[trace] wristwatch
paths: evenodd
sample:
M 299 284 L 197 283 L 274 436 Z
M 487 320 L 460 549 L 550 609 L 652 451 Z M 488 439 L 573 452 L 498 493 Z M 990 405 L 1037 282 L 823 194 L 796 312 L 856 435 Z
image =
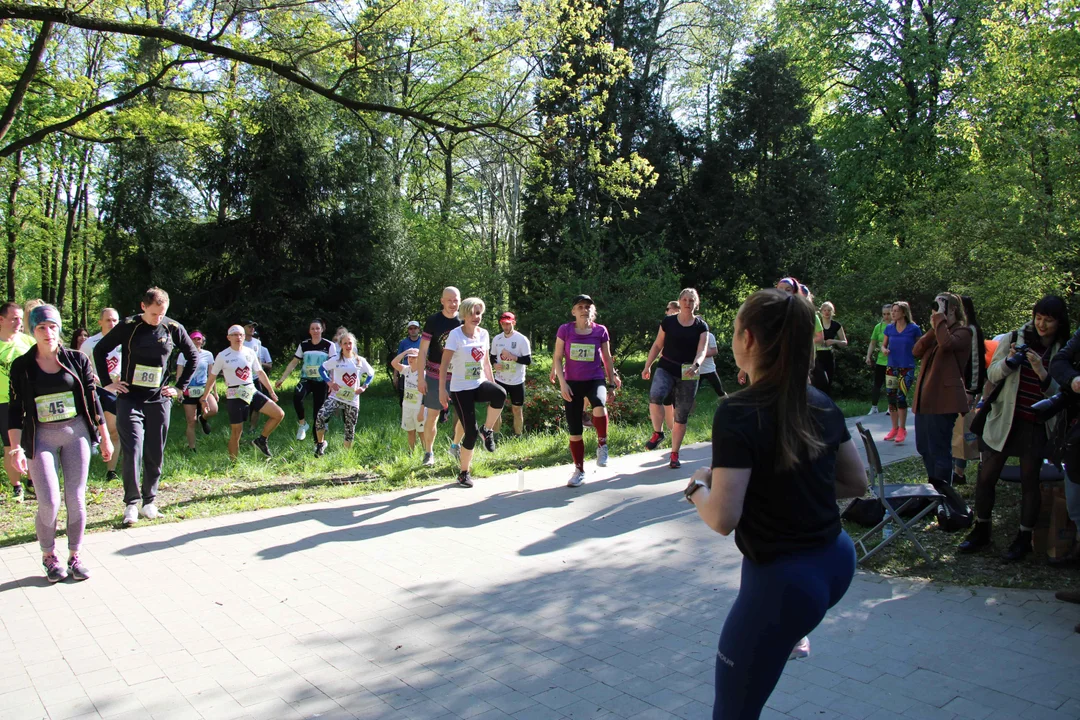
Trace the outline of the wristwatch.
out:
M 684 491 L 684 494 L 686 501 L 692 504 L 691 496 L 700 488 L 708 486 L 704 481 L 695 479 Z

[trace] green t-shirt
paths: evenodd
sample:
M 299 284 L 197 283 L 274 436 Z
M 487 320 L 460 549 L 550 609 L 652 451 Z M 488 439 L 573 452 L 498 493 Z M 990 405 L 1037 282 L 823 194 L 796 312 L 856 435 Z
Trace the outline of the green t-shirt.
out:
M 0 341 L 0 404 L 7 404 L 10 399 L 10 368 L 14 360 L 27 352 L 35 343 L 34 339 L 23 333 L 17 333 L 8 341 Z
M 887 366 L 887 357 L 882 351 L 883 344 L 885 336 L 884 331 L 887 326 L 886 323 L 878 323 L 874 329 L 871 338 L 871 342 L 875 342 L 878 348 L 876 361 L 876 365 Z
M 823 333 L 823 325 L 821 319 L 819 315 L 815 313 L 815 336 L 820 333 Z M 828 349 L 826 345 L 822 342 L 823 343 L 815 343 L 815 351 Z

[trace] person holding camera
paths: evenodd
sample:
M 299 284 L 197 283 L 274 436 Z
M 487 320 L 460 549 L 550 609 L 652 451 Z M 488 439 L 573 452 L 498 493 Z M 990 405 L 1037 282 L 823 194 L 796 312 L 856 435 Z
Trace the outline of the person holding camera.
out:
M 714 719 L 757 718 L 779 679 L 793 647 L 820 624 L 827 611 L 845 595 L 857 566 L 853 542 L 841 527 L 836 499 L 862 496 L 868 487 L 866 473 L 839 408 L 823 393 L 807 384 L 813 353 L 815 310 L 805 299 L 768 288 L 752 294 L 741 307 L 735 320 L 732 348 L 737 366 L 749 375 L 749 387 L 722 400 L 713 418 L 711 467 L 696 471 L 684 493 L 708 527 L 725 536 L 735 530 L 735 543 L 743 555 L 740 590 L 721 631 L 715 669 Z
M 945 291 L 935 298 L 930 319 L 930 328 L 915 342 L 912 355 L 922 361 L 921 369 L 914 393 L 913 410 L 915 417 L 916 445 L 925 467 L 929 480 L 949 485 L 952 478 L 952 433 L 956 418 L 970 410 L 964 386 L 963 368 L 969 360 L 972 349 L 972 337 L 960 296 Z
M 1063 395 L 1052 409 L 1061 412 L 1064 408 L 1068 411 L 1064 421 L 1068 423 L 1064 458 L 1066 473 L 1065 491 L 1068 515 L 1080 529 L 1080 422 L 1080 407 L 1077 402 L 1080 397 L 1080 330 L 1078 330 L 1063 348 L 1053 356 L 1050 365 L 1050 375 L 1061 387 Z M 1071 551 L 1063 557 L 1050 559 L 1049 563 L 1056 567 L 1080 567 L 1080 530 L 1078 528 L 1076 540 Z M 1058 599 L 1080 603 L 1080 590 L 1058 592 Z M 1079 624 L 1076 631 L 1080 632 Z
M 987 381 L 996 387 L 984 395 L 984 406 L 979 412 L 988 412 L 981 437 L 981 444 L 985 452 L 980 468 L 976 488 L 974 528 L 957 549 L 962 553 L 974 553 L 991 543 L 991 514 L 995 500 L 996 483 L 1008 457 L 1019 457 L 1022 493 L 1019 531 L 1003 557 L 1008 562 L 1019 561 L 1032 551 L 1032 535 L 1040 510 L 1040 473 L 1049 434 L 1056 430 L 1057 416 L 1041 423 L 1032 405 L 1057 393 L 1058 385 L 1047 369 L 1051 358 L 1061 349 L 1071 332 L 1065 301 L 1057 296 L 1046 296 L 1036 303 L 1032 312 L 1032 320 L 999 343 L 987 372 Z M 989 411 L 985 407 L 988 397 L 991 401 Z

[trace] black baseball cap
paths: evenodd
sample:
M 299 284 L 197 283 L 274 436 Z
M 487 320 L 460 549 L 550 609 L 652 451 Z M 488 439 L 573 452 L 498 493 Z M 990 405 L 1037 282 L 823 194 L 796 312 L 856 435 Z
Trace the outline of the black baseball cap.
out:
M 581 294 L 576 296 L 572 302 L 572 306 L 576 306 L 578 304 L 582 302 L 586 302 L 591 305 L 595 305 L 594 301 L 589 295 L 585 294 Z

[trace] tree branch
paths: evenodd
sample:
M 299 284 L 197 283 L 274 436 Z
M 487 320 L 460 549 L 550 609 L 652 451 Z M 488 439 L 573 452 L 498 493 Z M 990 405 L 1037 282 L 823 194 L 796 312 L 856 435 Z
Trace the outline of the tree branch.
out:
M 29 85 L 37 71 L 46 44 L 53 26 L 53 22 L 47 20 L 42 23 L 40 31 L 31 48 L 28 60 L 19 79 L 13 89 L 7 105 L 0 119 L 0 141 L 7 134 L 14 120 L 15 115 L 22 103 Z

